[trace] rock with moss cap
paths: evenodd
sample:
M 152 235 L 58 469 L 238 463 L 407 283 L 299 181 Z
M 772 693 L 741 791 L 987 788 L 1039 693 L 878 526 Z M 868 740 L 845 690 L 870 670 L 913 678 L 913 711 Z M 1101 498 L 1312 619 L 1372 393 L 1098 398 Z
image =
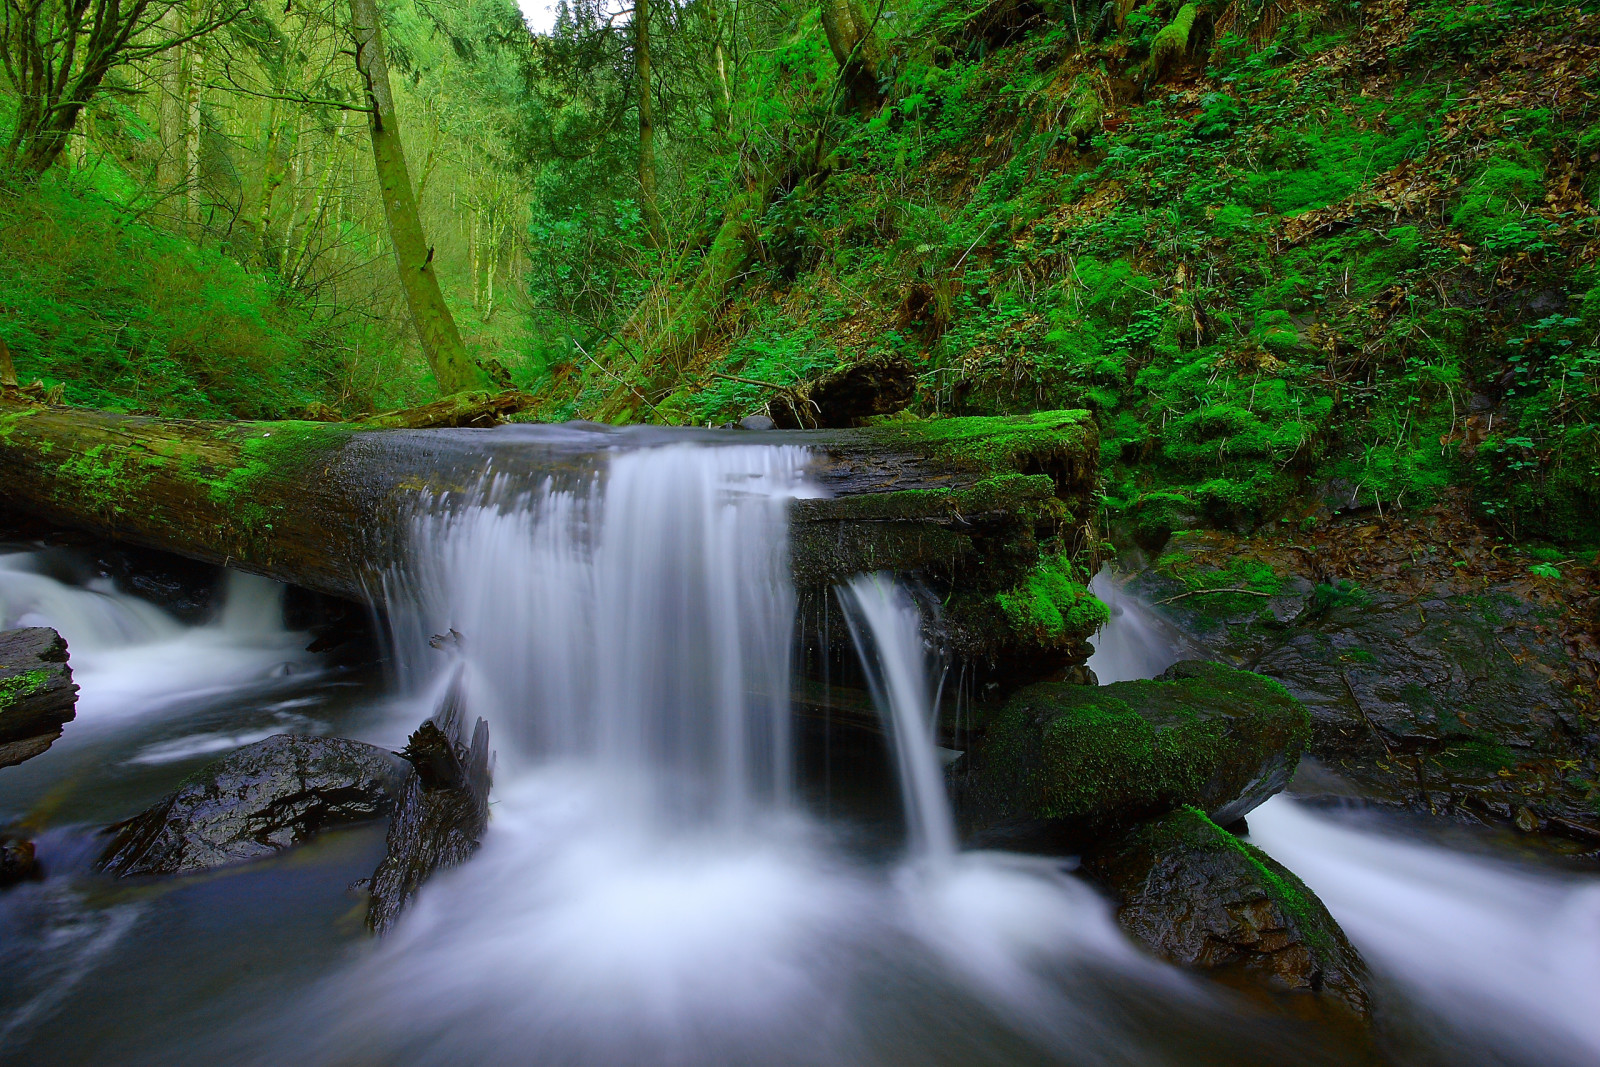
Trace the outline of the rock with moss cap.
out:
M 1083 871 L 1119 899 L 1118 921 L 1132 937 L 1174 963 L 1207 971 L 1234 986 L 1303 1017 L 1330 1018 L 1344 1012 L 1364 1020 L 1370 1011 L 1366 964 L 1315 894 L 1289 870 L 1216 824 L 1197 808 L 1187 807 L 1146 823 L 1085 853 Z
M 1310 736 L 1310 719 L 1304 708 L 1277 682 L 1218 664 L 1181 661 L 1157 679 L 1100 686 L 1042 683 L 1019 690 L 987 726 L 981 743 L 974 747 L 961 792 L 964 824 L 977 843 L 1071 851 L 1141 821 L 1191 804 L 1225 825 L 1239 818 L 1286 785 Z

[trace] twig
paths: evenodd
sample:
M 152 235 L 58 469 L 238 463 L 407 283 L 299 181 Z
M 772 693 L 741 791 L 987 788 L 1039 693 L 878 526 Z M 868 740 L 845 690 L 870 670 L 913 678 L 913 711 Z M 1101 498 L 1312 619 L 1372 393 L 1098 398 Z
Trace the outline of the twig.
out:
M 1156 601 L 1155 604 L 1165 604 L 1194 595 L 1225 593 L 1235 593 L 1270 598 L 1275 594 L 1238 587 L 1231 587 L 1227 588 L 1213 588 L 1193 590 Z

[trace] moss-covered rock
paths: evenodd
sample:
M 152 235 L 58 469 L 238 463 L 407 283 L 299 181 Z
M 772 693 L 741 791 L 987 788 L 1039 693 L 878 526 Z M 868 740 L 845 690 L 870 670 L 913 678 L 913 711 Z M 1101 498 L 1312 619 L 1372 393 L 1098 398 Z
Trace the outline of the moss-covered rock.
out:
M 1126 931 L 1156 954 L 1181 965 L 1203 969 L 1244 990 L 1269 996 L 1303 1016 L 1326 1016 L 1330 1008 L 1366 1019 L 1370 1003 L 1366 965 L 1322 903 L 1300 879 L 1261 851 L 1235 837 L 1197 808 L 1187 807 L 1142 825 L 1087 852 L 1083 871 L 1118 898 L 1118 921 Z
M 1045 682 L 1018 691 L 991 722 L 977 747 L 962 791 L 964 823 L 981 840 L 1034 842 L 1040 847 L 1076 848 L 1140 821 L 1192 804 L 1223 823 L 1237 819 L 1285 786 L 1310 736 L 1310 719 L 1303 707 L 1276 682 L 1218 664 L 1182 661 L 1155 680 L 1124 682 L 1098 687 Z

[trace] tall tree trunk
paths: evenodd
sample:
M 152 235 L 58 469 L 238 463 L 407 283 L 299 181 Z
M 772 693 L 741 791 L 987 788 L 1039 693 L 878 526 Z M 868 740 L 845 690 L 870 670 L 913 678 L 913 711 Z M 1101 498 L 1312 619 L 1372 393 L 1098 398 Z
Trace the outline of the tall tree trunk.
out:
M 350 0 L 357 68 L 365 83 L 369 109 L 369 123 L 376 171 L 402 286 L 421 347 L 444 394 L 494 385 L 489 376 L 469 355 L 445 301 L 432 265 L 433 252 L 424 235 L 400 137 L 400 131 L 390 85 L 376 0 Z
M 195 41 L 181 47 L 187 58 L 186 93 L 185 107 L 187 120 L 184 131 L 184 175 L 186 194 L 185 220 L 198 230 L 202 222 L 203 206 L 201 200 L 201 105 L 205 59 L 199 43 Z
M 657 201 L 649 24 L 650 15 L 649 0 L 636 0 L 633 16 L 634 43 L 639 125 L 639 179 L 642 195 L 642 210 L 651 247 L 662 248 L 665 242 L 665 230 Z
M 0 336 L 0 387 L 16 387 L 18 383 L 11 354 L 4 339 Z
M 876 104 L 881 98 L 878 85 L 878 65 L 882 55 L 882 47 L 859 4 L 848 0 L 820 0 L 821 17 L 831 50 L 841 70 L 841 77 L 849 90 L 849 99 L 857 106 Z

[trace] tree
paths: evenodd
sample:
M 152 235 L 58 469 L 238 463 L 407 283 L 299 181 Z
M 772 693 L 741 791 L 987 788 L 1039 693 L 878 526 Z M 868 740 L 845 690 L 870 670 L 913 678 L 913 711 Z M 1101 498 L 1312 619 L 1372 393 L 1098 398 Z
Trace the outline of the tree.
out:
M 350 0 L 356 67 L 364 86 L 374 159 L 387 224 L 405 297 L 422 350 L 444 394 L 495 385 L 490 376 L 467 352 L 454 319 L 445 302 L 433 266 L 434 250 L 424 235 L 404 152 L 391 87 L 376 0 Z
M 874 31 L 874 20 L 868 19 L 857 0 L 820 0 L 821 17 L 831 50 L 841 70 L 841 78 L 847 87 L 850 99 L 858 106 L 877 104 L 881 98 L 878 83 L 878 67 L 883 55 L 882 46 Z
M 650 30 L 650 0 L 636 0 L 632 21 L 639 129 L 638 173 L 642 197 L 641 209 L 646 223 L 649 244 L 660 249 L 665 244 L 665 227 L 657 202 L 657 191 L 651 71 Z
M 0 157 L 0 169 L 31 179 L 42 175 L 62 153 L 82 111 L 103 87 L 108 73 L 117 65 L 140 62 L 191 42 L 240 17 L 249 0 L 200 0 L 200 9 L 176 30 L 171 10 L 188 0 L 134 0 L 125 6 L 121 0 L 0 0 L 0 64 L 16 98 L 16 125 Z

